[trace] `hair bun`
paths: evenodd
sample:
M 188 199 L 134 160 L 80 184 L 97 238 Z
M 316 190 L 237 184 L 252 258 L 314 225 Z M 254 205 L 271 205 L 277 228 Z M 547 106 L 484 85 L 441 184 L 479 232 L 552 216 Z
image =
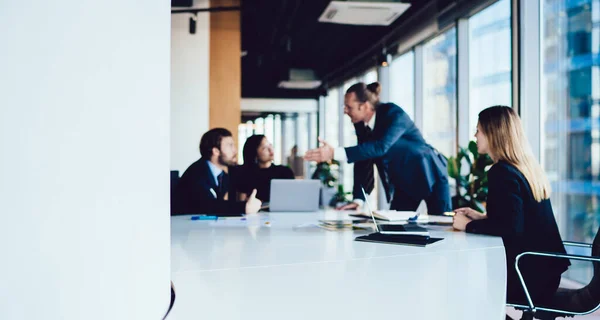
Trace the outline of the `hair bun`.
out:
M 367 84 L 367 89 L 371 92 L 379 96 L 381 91 L 381 86 L 378 82 L 374 82 L 368 85 Z

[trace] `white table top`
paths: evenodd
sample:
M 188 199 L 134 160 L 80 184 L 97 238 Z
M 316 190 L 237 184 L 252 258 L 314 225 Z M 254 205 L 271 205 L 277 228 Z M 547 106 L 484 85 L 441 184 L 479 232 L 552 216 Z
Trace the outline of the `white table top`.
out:
M 357 242 L 353 238 L 366 232 L 328 231 L 314 226 L 318 219 L 337 219 L 346 217 L 345 213 L 331 211 L 315 213 L 275 213 L 242 221 L 236 220 L 192 221 L 189 216 L 171 217 L 172 241 L 172 277 L 177 293 L 177 299 L 169 319 L 355 319 L 377 316 L 406 319 L 504 319 L 506 274 L 504 249 L 500 238 L 472 235 L 453 231 L 448 227 L 429 226 L 431 237 L 444 237 L 443 241 L 424 247 Z

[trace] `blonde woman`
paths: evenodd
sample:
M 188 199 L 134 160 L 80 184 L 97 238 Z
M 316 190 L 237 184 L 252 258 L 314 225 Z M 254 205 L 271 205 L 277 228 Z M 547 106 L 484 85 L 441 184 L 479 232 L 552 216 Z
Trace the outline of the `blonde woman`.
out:
M 470 208 L 455 209 L 454 228 L 465 232 L 501 236 L 506 250 L 507 274 L 507 301 L 525 303 L 526 298 L 515 269 L 515 261 L 518 254 L 528 251 L 565 252 L 549 199 L 551 190 L 547 179 L 541 167 L 534 158 L 526 138 L 519 118 L 512 108 L 504 106 L 495 106 L 483 110 L 479 115 L 479 121 L 476 134 L 478 153 L 490 155 L 494 162 L 488 173 L 489 189 L 487 203 L 487 214 L 482 214 Z M 532 299 L 537 304 L 547 301 L 555 292 L 558 287 L 561 275 L 569 266 L 568 260 L 527 256 L 520 260 L 519 266 Z

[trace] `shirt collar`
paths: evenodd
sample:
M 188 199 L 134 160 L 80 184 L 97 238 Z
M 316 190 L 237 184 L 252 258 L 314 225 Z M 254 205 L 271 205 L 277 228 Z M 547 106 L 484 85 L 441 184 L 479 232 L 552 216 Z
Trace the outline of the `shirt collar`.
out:
M 215 181 L 215 183 L 218 187 L 218 177 L 223 171 L 223 170 L 208 160 L 207 161 L 207 162 L 212 174 Z
M 366 126 L 368 125 L 371 129 L 372 131 L 374 128 L 376 116 L 376 112 L 375 112 L 372 117 L 368 123 L 365 123 L 365 127 Z

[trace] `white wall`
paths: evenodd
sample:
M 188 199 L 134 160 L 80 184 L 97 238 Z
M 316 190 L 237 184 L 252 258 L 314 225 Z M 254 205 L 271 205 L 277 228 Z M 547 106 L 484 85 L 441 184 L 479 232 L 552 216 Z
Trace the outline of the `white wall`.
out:
M 170 297 L 169 164 L 169 3 L 161 0 L 105 0 L 21 1 L 0 1 L 0 253 L 0 319 L 88 320 L 101 319 L 161 319 L 167 309 Z
M 179 170 L 181 175 L 186 168 L 200 157 L 198 146 L 202 134 L 209 129 L 209 51 L 210 40 L 209 33 L 209 13 L 198 13 L 197 18 L 196 34 L 189 34 L 189 22 L 190 14 L 178 14 L 172 15 L 171 26 L 171 170 Z M 193 7 L 209 7 L 208 0 L 196 0 Z

